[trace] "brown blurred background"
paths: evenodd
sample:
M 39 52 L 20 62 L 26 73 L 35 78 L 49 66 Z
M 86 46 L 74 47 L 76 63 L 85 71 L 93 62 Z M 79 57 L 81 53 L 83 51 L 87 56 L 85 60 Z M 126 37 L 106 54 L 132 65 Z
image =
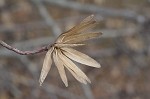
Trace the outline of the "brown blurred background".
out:
M 53 65 L 42 87 L 39 87 L 38 81 L 45 53 L 38 54 L 36 55 L 22 56 L 8 50 L 0 46 L 0 99 L 150 99 L 150 51 L 150 0 L 0 0 L 0 39 L 17 48 L 23 50 L 32 50 L 45 45 L 52 43 L 59 34 L 69 29 L 76 24 L 89 15 L 94 14 L 96 18 L 100 23 L 94 30 L 103 32 L 103 36 L 99 39 L 89 41 L 87 46 L 79 47 L 78 50 L 89 55 L 101 63 L 102 67 L 98 69 L 93 68 L 81 65 L 80 67 L 87 75 L 91 79 L 92 83 L 87 85 L 83 85 L 73 78 L 71 74 L 67 71 L 67 76 L 69 80 L 69 87 L 65 87 L 61 80 L 58 72 L 55 66 Z

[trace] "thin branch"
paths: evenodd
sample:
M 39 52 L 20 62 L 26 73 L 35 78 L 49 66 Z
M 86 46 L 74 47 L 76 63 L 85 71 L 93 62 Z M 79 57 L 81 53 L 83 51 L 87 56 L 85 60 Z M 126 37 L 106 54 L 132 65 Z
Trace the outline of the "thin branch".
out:
M 0 45 L 8 49 L 9 50 L 13 51 L 21 55 L 31 55 L 43 52 L 48 50 L 49 45 L 47 46 L 42 47 L 32 51 L 22 51 L 9 45 L 3 41 L 1 39 L 0 44 Z
M 12 44 L 14 45 L 10 45 L 16 47 L 18 49 L 23 49 L 21 50 L 25 49 L 32 50 L 31 48 L 38 48 L 39 45 L 40 47 L 43 46 L 50 44 L 51 45 L 54 40 L 54 37 L 40 37 L 42 38 L 38 38 L 24 41 L 17 43 Z M 2 48 L 0 48 L 0 56 L 6 56 L 7 58 L 7 56 L 11 57 L 15 57 L 19 55 L 20 54 L 14 54 L 13 51 L 7 51 L 6 49 Z

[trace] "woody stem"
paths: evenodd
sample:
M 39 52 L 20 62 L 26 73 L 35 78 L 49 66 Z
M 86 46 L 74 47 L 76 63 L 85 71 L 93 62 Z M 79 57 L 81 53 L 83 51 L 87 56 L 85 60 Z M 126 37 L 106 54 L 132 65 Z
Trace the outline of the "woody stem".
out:
M 9 50 L 16 52 L 17 54 L 24 55 L 31 55 L 44 52 L 47 51 L 48 51 L 48 46 L 45 46 L 31 51 L 22 51 L 9 45 L 3 41 L 1 39 L 0 41 L 0 45 L 4 47 Z

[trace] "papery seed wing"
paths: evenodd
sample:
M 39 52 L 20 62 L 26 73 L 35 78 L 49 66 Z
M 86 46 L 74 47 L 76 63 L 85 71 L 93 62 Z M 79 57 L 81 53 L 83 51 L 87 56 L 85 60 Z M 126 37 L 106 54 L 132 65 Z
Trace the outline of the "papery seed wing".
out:
M 66 66 L 65 66 L 71 73 L 77 80 L 85 84 L 87 84 L 86 80 L 79 76 L 77 75 L 79 74 L 75 74 L 75 72 Z M 59 61 L 61 61 L 64 66 L 65 64 L 64 63 L 59 56 L 58 54 Z
M 69 36 L 81 33 L 82 32 L 86 31 L 94 27 L 98 24 L 96 21 L 91 21 L 93 22 L 86 22 L 88 23 L 83 26 L 81 26 L 75 31 L 71 31 L 70 34 L 66 35 Z M 71 32 L 72 32 L 72 33 L 71 34 Z
M 63 41 L 63 39 L 68 36 L 75 35 L 73 34 L 78 34 L 82 32 L 95 26 L 96 24 L 97 26 L 97 22 L 94 20 L 93 19 L 93 15 L 90 16 L 83 20 L 80 24 L 75 26 L 69 30 L 61 34 L 56 41 L 56 43 L 64 42 Z
M 65 71 L 63 64 L 64 65 L 62 61 L 60 60 L 62 59 L 59 59 L 57 50 L 56 49 L 54 53 L 53 51 L 53 56 L 54 62 L 57 68 L 61 78 L 67 88 L 68 84 L 68 83 Z
M 55 44 L 56 46 L 61 47 L 71 47 L 82 46 L 86 44 L 61 44 L 57 43 L 59 44 Z
M 39 82 L 41 86 L 44 81 L 51 67 L 52 63 L 51 55 L 53 51 L 53 46 L 51 49 L 50 48 L 46 54 L 43 65 L 40 76 L 39 81 Z
M 80 34 L 72 36 L 66 37 L 63 43 L 67 43 L 71 44 L 72 43 L 76 43 L 84 41 L 91 39 L 97 38 L 101 36 L 103 34 L 100 32 L 97 32 L 93 33 L 88 33 Z
M 83 23 L 90 22 L 88 21 L 93 20 L 94 16 L 93 14 L 89 16 L 84 19 L 80 24 Z
M 67 35 L 67 36 L 75 34 L 80 33 L 79 31 L 83 30 L 85 28 L 90 25 L 90 27 L 92 23 L 93 24 L 97 22 L 92 18 L 95 16 L 92 15 L 90 16 L 89 16 L 82 21 L 80 22 L 81 23 L 75 26 L 71 29 L 67 31 L 64 33 L 63 34 Z
M 75 78 L 76 79 L 80 82 L 86 84 L 87 84 L 87 81 L 83 78 L 79 76 L 81 75 L 76 74 L 73 70 L 66 66 L 66 67 L 71 73 Z
M 93 67 L 100 68 L 101 67 L 100 64 L 93 59 L 87 55 L 80 52 L 71 48 L 62 48 L 63 51 L 64 49 L 63 53 L 68 57 L 73 60 L 82 64 L 83 64 Z
M 76 80 L 78 80 L 82 78 L 83 79 L 84 79 L 90 83 L 91 82 L 87 76 L 76 66 L 73 62 L 64 55 L 62 53 L 58 53 L 58 54 L 60 58 L 64 63 L 66 67 L 70 68 L 76 75 L 76 77 L 75 77 L 73 73 L 73 75 L 76 79 L 77 76 L 79 79 Z M 83 81 L 82 83 L 84 83 Z M 80 81 L 81 83 L 81 80 Z
M 63 33 L 56 39 L 55 43 L 56 42 L 57 43 L 61 43 L 63 40 L 65 36 Z

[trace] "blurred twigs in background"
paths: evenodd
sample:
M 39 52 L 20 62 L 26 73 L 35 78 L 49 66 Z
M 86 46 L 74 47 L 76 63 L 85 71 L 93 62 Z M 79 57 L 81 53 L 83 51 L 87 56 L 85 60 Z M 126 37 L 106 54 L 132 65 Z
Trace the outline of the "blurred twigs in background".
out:
M 48 12 L 45 6 L 44 6 L 42 1 L 38 0 L 32 0 L 35 5 L 36 5 L 39 10 L 39 12 L 42 17 L 45 21 L 45 22 L 48 26 L 52 28 L 52 31 L 56 37 L 57 36 L 61 33 L 61 31 L 60 29 L 54 20 Z
M 92 13 L 96 14 L 97 13 L 101 15 L 102 16 L 116 17 L 120 17 L 131 20 L 137 21 L 138 23 L 142 23 L 146 21 L 146 17 L 142 15 L 138 14 L 135 12 L 130 10 L 118 9 L 108 8 L 100 7 L 95 5 L 89 4 L 82 4 L 77 2 L 64 0 L 41 0 L 41 1 L 49 3 L 51 5 L 55 5 L 61 7 L 70 9 L 75 10 L 79 10 L 77 11 Z

